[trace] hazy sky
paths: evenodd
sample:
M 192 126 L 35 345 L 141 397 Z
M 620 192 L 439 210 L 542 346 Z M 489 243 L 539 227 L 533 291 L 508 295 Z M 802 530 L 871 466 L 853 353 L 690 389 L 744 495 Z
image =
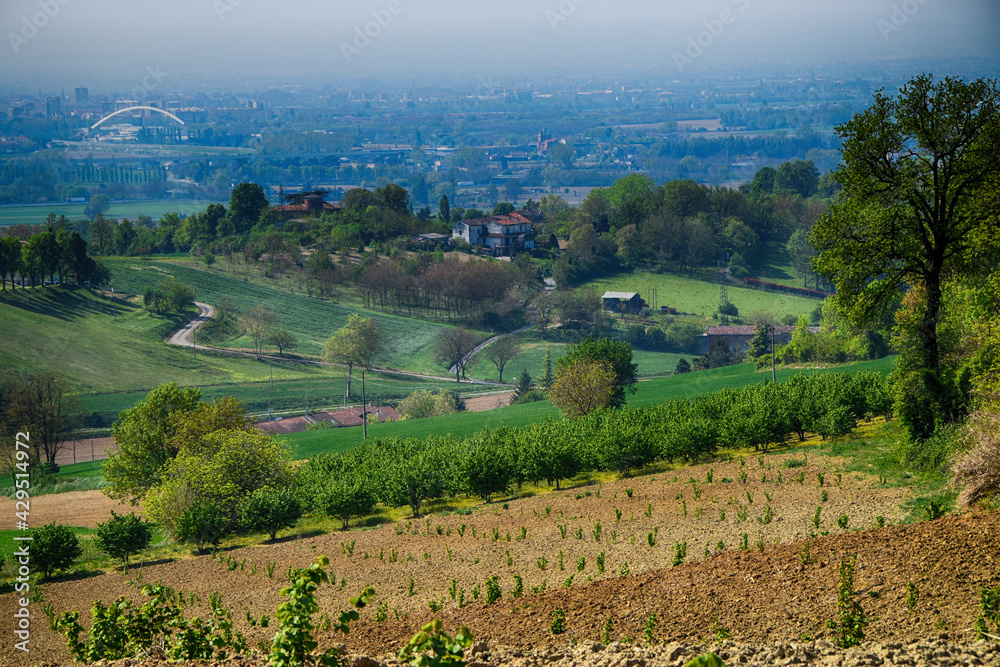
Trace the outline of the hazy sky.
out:
M 205 80 L 245 81 L 261 76 L 336 83 L 360 77 L 448 73 L 501 79 L 554 69 L 564 72 L 616 71 L 625 66 L 664 68 L 685 77 L 722 67 L 836 62 L 869 62 L 885 59 L 981 55 L 996 59 L 1000 53 L 1000 0 L 527 0 L 283 0 L 0 0 L 0 25 L 5 39 L 0 48 L 0 85 L 13 86 L 71 86 L 81 82 L 96 87 L 109 80 L 170 86 Z

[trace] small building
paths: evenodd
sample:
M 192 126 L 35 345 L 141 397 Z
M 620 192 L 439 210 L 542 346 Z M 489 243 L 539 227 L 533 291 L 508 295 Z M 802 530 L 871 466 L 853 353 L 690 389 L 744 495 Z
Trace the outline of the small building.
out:
M 411 236 L 411 241 L 422 248 L 450 247 L 453 243 L 452 237 L 438 233 L 425 233 Z
M 313 193 L 306 196 L 298 203 L 293 203 L 275 207 L 275 211 L 285 219 L 290 219 L 309 216 L 316 217 L 320 217 L 325 213 L 332 213 L 340 211 L 341 207 L 325 201 L 322 195 Z
M 750 342 L 756 334 L 756 327 L 752 325 L 734 325 L 732 326 L 709 326 L 701 337 L 698 348 L 698 354 L 705 354 L 714 340 L 722 339 L 726 341 L 730 351 L 739 352 L 748 351 Z M 774 341 L 775 347 L 789 343 L 796 326 L 774 326 Z M 808 329 L 813 333 L 819 333 L 819 326 L 813 326 Z
M 474 246 L 488 247 L 493 257 L 513 257 L 516 253 L 535 248 L 535 230 L 533 222 L 517 212 L 500 216 L 489 216 L 484 218 L 460 221 L 453 224 L 451 237 L 461 239 Z
M 605 309 L 618 312 L 638 313 L 646 304 L 637 292 L 628 292 L 606 291 L 602 297 L 603 304 Z

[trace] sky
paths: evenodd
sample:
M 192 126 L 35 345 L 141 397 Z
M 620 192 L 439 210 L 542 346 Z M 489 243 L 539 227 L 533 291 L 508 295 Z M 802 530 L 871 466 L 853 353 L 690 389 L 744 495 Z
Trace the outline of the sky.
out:
M 339 84 L 369 78 L 462 76 L 480 80 L 535 76 L 548 72 L 582 75 L 619 72 L 628 68 L 653 69 L 687 78 L 731 68 L 815 65 L 979 56 L 996 60 L 1000 55 L 1000 0 L 502 0 L 1 0 L 0 5 L 0 87 L 121 84 L 163 86 L 224 81 L 237 85 L 261 78 Z

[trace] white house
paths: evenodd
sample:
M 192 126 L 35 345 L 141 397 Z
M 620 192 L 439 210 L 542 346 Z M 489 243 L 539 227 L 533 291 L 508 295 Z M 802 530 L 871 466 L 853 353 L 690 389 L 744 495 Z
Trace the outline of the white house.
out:
M 460 221 L 454 224 L 452 230 L 452 238 L 461 238 L 471 245 L 488 247 L 494 257 L 513 256 L 518 252 L 535 247 L 535 233 L 534 224 L 520 213 L 514 212 L 507 215 Z

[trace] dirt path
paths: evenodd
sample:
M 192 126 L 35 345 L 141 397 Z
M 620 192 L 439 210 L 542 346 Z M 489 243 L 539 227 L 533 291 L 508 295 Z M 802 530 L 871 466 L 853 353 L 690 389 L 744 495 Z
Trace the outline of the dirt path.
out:
M 167 339 L 167 343 L 180 346 L 188 347 L 192 347 L 192 334 L 207 321 L 215 316 L 215 309 L 210 304 L 199 302 L 194 303 L 199 309 L 199 313 L 196 317 Z M 194 345 L 199 349 L 211 349 L 198 345 Z

